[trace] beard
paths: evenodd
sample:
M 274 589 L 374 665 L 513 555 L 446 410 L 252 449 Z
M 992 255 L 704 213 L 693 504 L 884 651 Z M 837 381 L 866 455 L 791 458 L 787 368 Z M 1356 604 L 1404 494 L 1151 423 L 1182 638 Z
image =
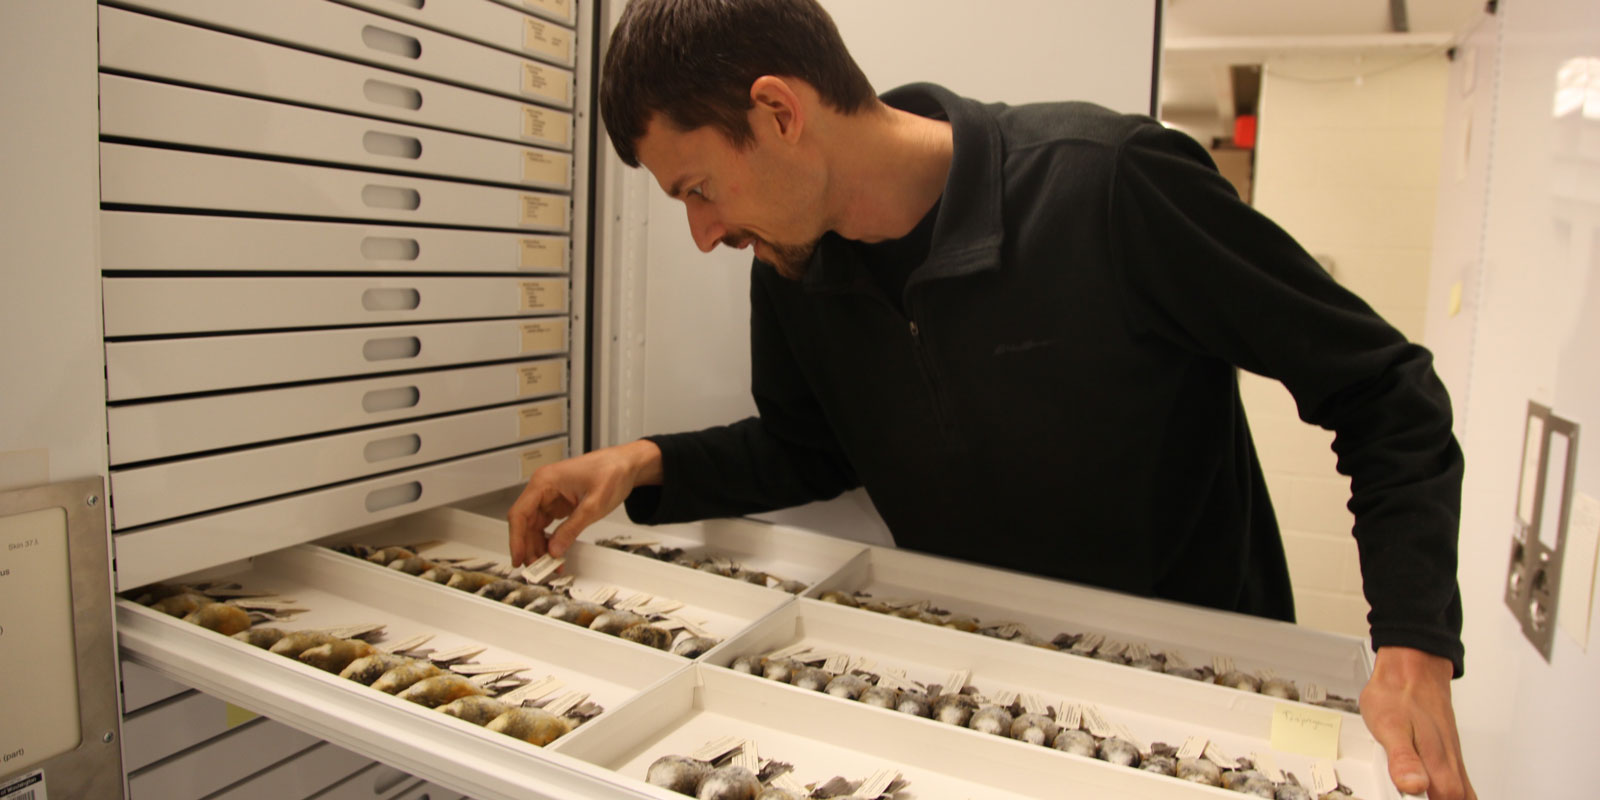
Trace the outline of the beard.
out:
M 758 242 L 764 246 L 770 255 L 758 259 L 771 265 L 782 277 L 792 280 L 800 280 L 806 273 L 809 261 L 817 245 L 817 240 L 802 244 L 778 244 L 746 234 L 725 236 L 721 243 L 736 249 L 742 248 L 746 245 Z

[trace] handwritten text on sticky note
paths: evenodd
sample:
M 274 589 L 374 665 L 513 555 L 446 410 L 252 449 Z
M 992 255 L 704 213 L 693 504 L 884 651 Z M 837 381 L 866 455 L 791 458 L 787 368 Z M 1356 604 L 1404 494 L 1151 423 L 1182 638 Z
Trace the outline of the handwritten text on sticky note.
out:
M 1342 715 L 1338 712 L 1279 703 L 1274 710 L 1271 726 L 1271 749 L 1332 760 L 1337 760 Z

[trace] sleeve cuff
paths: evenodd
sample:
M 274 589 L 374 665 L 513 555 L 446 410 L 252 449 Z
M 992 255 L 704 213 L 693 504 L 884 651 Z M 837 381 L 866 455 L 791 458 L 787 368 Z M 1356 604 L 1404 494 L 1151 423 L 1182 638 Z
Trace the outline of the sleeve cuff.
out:
M 1405 629 L 1373 629 L 1372 634 L 1372 647 L 1376 650 L 1386 646 L 1408 647 L 1448 659 L 1453 664 L 1453 678 L 1461 678 L 1464 673 L 1464 647 L 1458 638 L 1430 631 Z

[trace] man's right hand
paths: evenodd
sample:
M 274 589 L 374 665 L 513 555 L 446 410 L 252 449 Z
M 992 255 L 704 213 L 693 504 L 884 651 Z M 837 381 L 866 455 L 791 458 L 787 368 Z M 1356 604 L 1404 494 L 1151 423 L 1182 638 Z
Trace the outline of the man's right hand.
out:
M 535 471 L 521 494 L 509 511 L 509 547 L 514 567 L 528 564 L 544 555 L 561 556 L 588 525 L 608 514 L 625 500 L 635 486 L 661 483 L 661 456 L 659 448 L 647 439 L 600 450 L 542 467 Z M 564 522 L 547 534 L 547 527 L 564 518 Z

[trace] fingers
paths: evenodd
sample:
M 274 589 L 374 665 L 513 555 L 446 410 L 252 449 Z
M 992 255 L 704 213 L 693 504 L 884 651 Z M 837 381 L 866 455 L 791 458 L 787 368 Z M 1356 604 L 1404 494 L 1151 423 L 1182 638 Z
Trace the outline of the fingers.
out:
M 584 529 L 610 510 L 601 508 L 601 504 L 591 496 L 576 507 L 568 518 L 558 526 L 548 539 L 548 551 L 554 557 L 561 557 L 578 537 Z
M 1429 787 L 1428 773 L 1414 743 L 1414 731 L 1408 717 L 1391 709 L 1376 711 L 1377 703 L 1368 704 L 1364 695 L 1362 701 L 1363 716 L 1367 718 L 1368 728 L 1385 752 L 1390 776 L 1396 787 L 1406 794 L 1422 795 Z
M 1468 800 L 1470 788 L 1461 761 L 1458 741 L 1435 725 L 1425 723 L 1415 732 L 1414 739 L 1421 762 L 1427 773 L 1427 787 L 1430 800 Z

